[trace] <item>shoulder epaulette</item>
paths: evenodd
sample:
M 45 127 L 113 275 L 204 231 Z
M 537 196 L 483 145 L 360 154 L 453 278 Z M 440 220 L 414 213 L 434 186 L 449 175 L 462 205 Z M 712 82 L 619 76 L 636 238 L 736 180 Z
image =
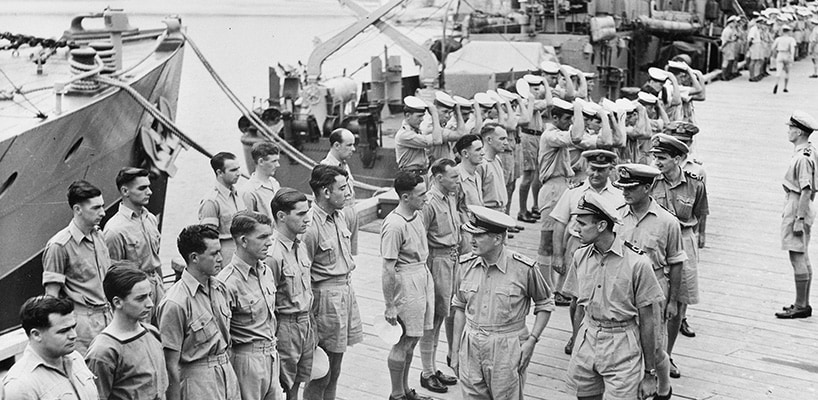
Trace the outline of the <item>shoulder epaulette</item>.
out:
M 662 203 L 656 202 L 657 205 L 661 208 L 670 213 L 670 214 L 675 216 L 675 211 L 672 210 Z
M 68 242 L 71 237 L 71 233 L 66 229 L 60 231 L 54 236 L 52 238 L 49 242 L 55 244 L 64 245 Z
M 572 189 L 580 187 L 583 183 L 582 181 L 572 182 L 569 181 L 568 185 L 568 189 Z
M 470 252 L 471 253 L 464 254 L 460 256 L 459 261 L 461 264 L 469 262 L 479 257 L 475 254 Z
M 802 150 L 802 154 L 805 156 L 810 157 L 812 156 L 812 152 L 813 148 L 811 146 L 807 146 Z
M 617 210 L 621 210 L 628 206 L 628 204 L 626 203 L 621 205 L 616 208 Z
M 690 177 L 697 180 L 702 181 L 703 179 L 703 177 L 690 171 L 684 170 L 684 173 Z
M 521 254 L 515 252 L 515 253 L 512 254 L 513 259 L 522 263 L 530 267 L 536 267 L 536 261 L 528 257 Z
M 694 161 L 692 162 L 699 165 L 703 165 L 703 162 L 696 159 L 691 160 Z
M 624 242 L 624 243 L 627 248 L 633 251 L 638 254 L 645 254 L 644 250 L 643 250 L 640 248 L 627 241 Z

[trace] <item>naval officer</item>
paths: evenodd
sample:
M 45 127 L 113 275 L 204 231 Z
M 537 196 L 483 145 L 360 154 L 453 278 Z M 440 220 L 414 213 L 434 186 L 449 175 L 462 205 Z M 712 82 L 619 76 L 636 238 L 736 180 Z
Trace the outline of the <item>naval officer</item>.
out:
M 506 231 L 516 225 L 514 219 L 503 212 L 479 206 L 468 206 L 472 216 L 462 229 L 472 234 L 471 242 L 473 253 L 461 256 L 455 282 L 452 304 L 455 310 L 452 366 L 460 379 L 463 399 L 522 399 L 526 376 L 526 370 L 540 336 L 547 324 L 554 307 L 551 291 L 536 265 L 535 261 L 506 248 Z M 525 320 L 533 301 L 536 318 L 531 332 L 526 326 Z
M 818 151 L 809 141 L 809 137 L 818 127 L 818 122 L 811 115 L 796 109 L 788 122 L 788 139 L 796 148 L 785 175 L 783 185 L 787 201 L 784 209 L 781 229 L 782 249 L 788 251 L 794 274 L 796 294 L 795 302 L 775 315 L 779 318 L 810 318 L 812 310 L 809 304 L 810 287 L 813 273 L 809 258 L 808 247 L 811 236 L 811 229 L 815 216 L 813 201 L 818 180 Z

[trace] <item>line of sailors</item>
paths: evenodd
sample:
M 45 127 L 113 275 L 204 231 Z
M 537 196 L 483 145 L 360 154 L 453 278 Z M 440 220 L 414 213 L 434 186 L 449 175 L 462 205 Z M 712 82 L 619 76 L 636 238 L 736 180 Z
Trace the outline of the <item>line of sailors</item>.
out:
M 812 3 L 806 6 L 788 6 L 780 8 L 769 8 L 754 13 L 752 18 L 748 21 L 736 15 L 730 16 L 726 21 L 726 25 L 721 34 L 722 70 L 721 79 L 730 80 L 740 75 L 737 63 L 742 57 L 748 62 L 746 66 L 749 72 L 749 80 L 756 83 L 769 75 L 768 70 L 777 71 L 778 80 L 774 88 L 776 94 L 782 77 L 784 81 L 784 92 L 788 91 L 787 85 L 792 62 L 808 56 L 813 60 L 814 68 L 811 78 L 818 78 L 818 15 L 818 5 Z
M 1 394 L 10 399 L 245 399 L 297 399 L 302 382 L 306 399 L 335 399 L 344 351 L 363 339 L 362 323 L 350 279 L 357 226 L 347 160 L 356 148 L 353 133 L 340 129 L 331 135 L 331 151 L 310 176 L 314 199 L 311 206 L 305 194 L 290 188 L 280 188 L 274 177 L 280 150 L 271 143 L 256 143 L 251 152 L 256 169 L 243 187 L 237 188 L 240 167 L 234 154 L 223 152 L 209 160 L 217 181 L 201 202 L 198 211 L 199 224 L 188 226 L 178 236 L 177 247 L 183 261 L 174 261 L 178 280 L 165 292 L 159 255 L 160 237 L 157 218 L 146 208 L 151 198 L 150 171 L 138 168 L 123 168 L 115 179 L 122 200 L 118 212 L 99 229 L 106 212 L 101 190 L 85 180 L 71 183 L 66 197 L 74 215 L 69 225 L 49 240 L 43 253 L 43 296 L 32 297 L 21 307 L 21 324 L 29 340 L 26 349 L 4 378 Z
M 594 362 L 588 353 L 610 351 L 607 344 L 588 344 L 588 332 L 576 334 L 589 324 L 608 330 L 635 325 L 637 314 L 608 314 L 619 309 L 619 302 L 630 302 L 632 310 L 646 306 L 633 298 L 622 299 L 620 291 L 592 291 L 587 279 L 598 279 L 600 263 L 577 277 L 577 248 L 586 243 L 576 217 L 582 199 L 593 198 L 605 203 L 607 226 L 594 225 L 627 240 L 634 253 L 646 253 L 663 293 L 655 311 L 656 357 L 645 356 L 645 372 L 638 368 L 630 378 L 609 381 L 608 373 L 587 364 L 582 372 L 569 367 L 568 386 L 580 397 L 610 392 L 636 396 L 643 375 L 657 379 L 656 398 L 670 397 L 670 378 L 682 375 L 670 356 L 678 334 L 696 336 L 685 319 L 687 305 L 698 303 L 697 250 L 705 246 L 705 226 L 708 207 L 704 168 L 692 155 L 693 139 L 697 132 L 693 102 L 706 98 L 702 73 L 690 67 L 690 57 L 681 54 L 670 61 L 665 69 L 650 68 L 648 80 L 634 99 L 603 99 L 597 104 L 588 97 L 588 76 L 569 66 L 547 61 L 541 65 L 541 73 L 523 76 L 512 86 L 475 94 L 471 101 L 438 91 L 431 102 L 411 95 L 405 99 L 405 119 L 395 138 L 398 166 L 402 173 L 427 178 L 430 193 L 452 165 L 459 175 L 457 191 L 448 193 L 463 221 L 485 218 L 501 221 L 497 213 L 509 214 L 512 195 L 521 176 L 517 221 L 530 223 L 542 218 L 537 262 L 505 250 L 512 258 L 536 271 L 557 305 L 570 306 L 575 333 L 564 348 L 574 362 Z M 492 312 L 504 316 L 502 327 L 518 326 L 520 314 L 502 295 L 533 298 L 538 317 L 530 339 L 536 342 L 547 320 L 540 326 L 539 312 L 550 313 L 553 304 L 543 302 L 539 285 L 526 285 L 524 280 L 500 290 L 491 281 L 493 265 L 506 272 L 494 258 L 486 259 L 480 237 L 463 228 L 460 252 L 465 258 L 451 275 L 455 277 L 451 304 L 455 314 L 453 341 L 458 344 L 458 312 L 464 309 L 466 331 L 490 334 L 498 328 Z M 526 351 L 509 367 L 500 356 L 493 367 L 472 367 L 489 363 L 478 356 L 486 349 L 475 348 L 466 354 L 450 341 L 449 355 L 456 366 L 468 365 L 468 374 L 459 373 L 464 398 L 477 398 L 508 393 L 512 386 L 524 381 L 524 368 L 530 355 Z M 503 233 L 492 242 L 500 248 L 518 227 L 510 217 L 497 223 L 492 233 Z M 521 375 L 497 379 L 497 370 L 517 370 Z M 488 300 L 478 295 L 486 284 L 497 300 Z M 489 318 L 481 322 L 481 314 L 469 304 L 475 298 L 473 307 L 488 308 Z M 463 283 L 475 267 L 482 266 L 477 280 Z M 411 190 L 397 190 L 402 199 L 411 204 Z M 438 273 L 430 266 L 436 295 L 439 291 Z M 609 248 L 597 248 L 596 262 L 607 256 Z M 512 331 L 523 344 L 528 330 Z M 614 230 L 622 218 L 633 223 Z M 411 218 L 410 208 L 399 214 L 406 220 Z M 423 375 L 420 383 L 427 388 L 445 385 L 427 384 Z M 399 387 L 393 383 L 393 398 L 399 398 Z M 429 255 L 438 247 L 429 239 Z M 523 288 L 520 293 L 508 293 L 508 288 Z M 610 363 L 611 371 L 618 371 L 618 362 Z M 534 208 L 528 208 L 529 192 Z M 565 283 L 573 277 L 581 282 Z

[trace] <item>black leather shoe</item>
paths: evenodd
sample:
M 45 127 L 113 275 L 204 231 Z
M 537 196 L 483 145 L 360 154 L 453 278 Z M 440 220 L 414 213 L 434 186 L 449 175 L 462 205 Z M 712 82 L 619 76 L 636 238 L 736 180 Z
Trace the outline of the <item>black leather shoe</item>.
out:
M 445 393 L 449 390 L 444 384 L 439 381 L 437 375 L 432 375 L 426 378 L 421 373 L 420 379 L 420 383 L 422 387 L 430 391 L 438 393 Z M 408 393 L 406 398 L 409 398 Z
M 654 395 L 653 400 L 667 400 L 671 399 L 672 395 L 672 387 L 671 387 L 668 393 L 668 394 L 663 396 L 658 394 L 658 393 Z
M 510 233 L 517 233 L 521 231 L 519 228 L 520 227 L 512 227 L 514 228 L 509 228 L 506 230 Z
M 574 341 L 573 337 L 569 339 L 569 340 L 565 346 L 564 349 L 565 354 L 570 355 L 572 354 L 573 347 L 574 345 Z
M 519 231 L 523 231 L 526 229 L 522 226 L 517 225 L 516 227 L 515 225 L 515 229 L 517 229 Z
M 681 375 L 680 371 L 678 367 L 675 363 L 671 357 L 670 362 L 670 372 L 669 374 L 671 378 L 677 379 L 681 377 Z
M 812 310 L 811 306 L 802 307 L 794 306 L 788 310 L 781 312 L 775 314 L 777 318 L 784 319 L 791 319 L 806 318 L 812 316 Z
M 530 214 L 526 212 L 527 213 L 518 213 L 517 218 L 518 221 L 529 223 L 533 223 L 537 221 L 537 219 L 533 218 Z
M 451 358 L 450 356 L 446 356 L 446 363 L 449 368 L 451 368 Z
M 434 400 L 433 398 L 426 396 L 417 394 L 415 390 L 414 389 L 410 389 L 410 391 L 405 393 L 405 396 L 406 400 Z
M 447 375 L 438 370 L 435 375 L 440 383 L 441 383 L 447 386 L 455 385 L 457 383 L 457 379 L 456 377 Z
M 696 337 L 696 333 L 692 330 L 686 320 L 686 318 L 683 318 L 680 327 L 680 333 L 685 336 L 688 337 Z
M 539 219 L 541 218 L 541 214 L 540 211 L 534 208 L 532 208 L 529 212 L 531 216 L 535 218 L 535 219 Z

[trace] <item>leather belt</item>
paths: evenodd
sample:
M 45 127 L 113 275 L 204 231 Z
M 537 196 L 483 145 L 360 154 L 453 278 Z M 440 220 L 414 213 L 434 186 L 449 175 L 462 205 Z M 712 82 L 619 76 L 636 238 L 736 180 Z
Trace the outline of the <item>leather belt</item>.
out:
M 521 128 L 521 130 L 523 133 L 530 134 L 536 136 L 540 136 L 542 135 L 542 131 L 534 130 L 536 129 L 525 128 Z

